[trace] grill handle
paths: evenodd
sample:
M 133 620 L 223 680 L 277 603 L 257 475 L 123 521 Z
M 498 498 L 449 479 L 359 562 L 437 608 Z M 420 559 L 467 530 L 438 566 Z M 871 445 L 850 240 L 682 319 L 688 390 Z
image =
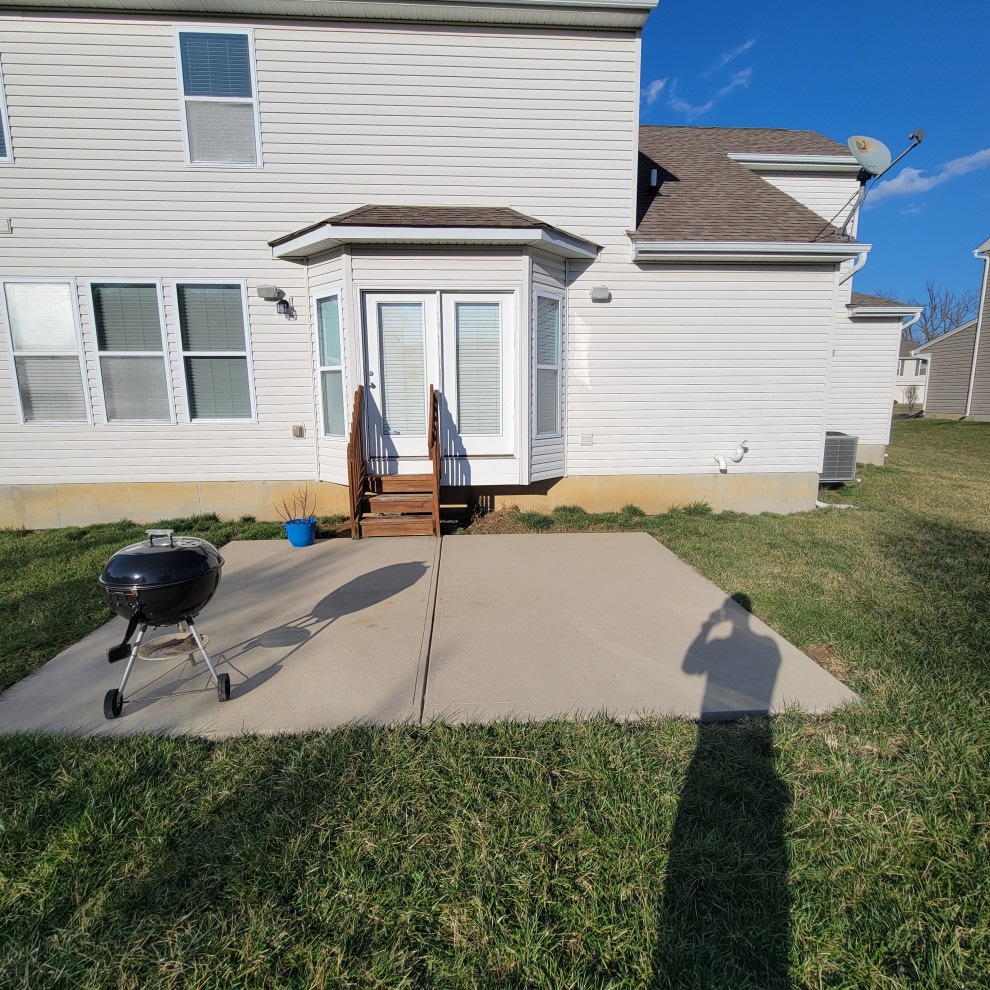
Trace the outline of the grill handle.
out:
M 163 539 L 167 538 L 169 542 L 168 546 L 174 546 L 173 534 L 173 530 L 169 529 L 150 529 L 145 531 L 149 539 L 148 543 L 154 547 L 156 538 Z

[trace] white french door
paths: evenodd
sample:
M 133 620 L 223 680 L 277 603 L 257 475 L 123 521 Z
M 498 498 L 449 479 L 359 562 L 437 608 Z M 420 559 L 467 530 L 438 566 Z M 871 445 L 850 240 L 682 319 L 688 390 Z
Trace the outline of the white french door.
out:
M 427 456 L 428 401 L 430 384 L 441 391 L 441 432 L 445 457 L 510 454 L 514 451 L 514 295 L 510 293 L 455 292 L 426 294 L 372 293 L 365 294 L 365 328 L 368 382 L 367 397 L 367 457 L 400 461 Z

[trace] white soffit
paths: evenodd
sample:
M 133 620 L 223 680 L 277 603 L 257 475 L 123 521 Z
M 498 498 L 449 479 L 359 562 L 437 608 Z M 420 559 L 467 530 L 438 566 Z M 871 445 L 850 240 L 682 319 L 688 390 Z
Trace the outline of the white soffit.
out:
M 849 314 L 851 318 L 870 317 L 888 317 L 893 316 L 898 318 L 915 315 L 921 313 L 924 307 L 907 305 L 901 306 L 892 305 L 888 306 L 858 306 L 849 308 Z
M 813 155 L 750 153 L 729 153 L 728 157 L 754 171 L 766 173 L 777 172 L 824 172 L 857 174 L 862 167 L 854 157 L 846 155 Z
M 555 232 L 536 228 L 503 228 L 354 226 L 323 224 L 316 228 L 300 234 L 273 246 L 273 257 L 283 260 L 303 260 L 320 255 L 343 245 L 399 245 L 420 246 L 437 245 L 538 247 L 543 251 L 563 258 L 593 260 L 598 256 L 598 247 L 591 243 Z
M 858 243 L 841 244 L 832 242 L 816 243 L 790 242 L 718 242 L 650 241 L 632 241 L 632 261 L 637 262 L 722 262 L 824 264 L 835 264 L 868 252 L 873 245 Z
M 636 30 L 642 27 L 659 0 L 496 0 L 490 4 L 482 0 L 0 0 L 0 9 L 30 10 L 35 9 L 103 11 L 162 14 L 171 16 L 190 14 L 229 18 L 241 16 L 280 18 L 308 18 L 330 20 L 444 23 L 594 28 L 612 30 Z

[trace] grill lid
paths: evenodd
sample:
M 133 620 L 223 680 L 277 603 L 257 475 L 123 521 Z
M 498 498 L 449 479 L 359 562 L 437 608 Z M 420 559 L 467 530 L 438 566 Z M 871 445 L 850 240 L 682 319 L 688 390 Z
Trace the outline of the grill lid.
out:
M 221 568 L 224 562 L 216 548 L 209 542 L 195 537 L 173 536 L 172 530 L 148 530 L 148 540 L 125 547 L 112 556 L 103 569 L 99 582 L 105 588 L 147 588 L 189 581 Z

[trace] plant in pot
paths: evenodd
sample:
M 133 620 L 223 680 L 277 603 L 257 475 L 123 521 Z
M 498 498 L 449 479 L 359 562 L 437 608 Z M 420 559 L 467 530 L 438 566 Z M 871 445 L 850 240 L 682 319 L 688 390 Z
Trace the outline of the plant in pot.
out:
M 316 493 L 311 493 L 307 485 L 287 496 L 283 497 L 280 503 L 273 503 L 276 512 L 284 523 L 287 537 L 293 547 L 304 547 L 312 545 L 315 541 L 317 524 L 315 516 L 316 506 Z

